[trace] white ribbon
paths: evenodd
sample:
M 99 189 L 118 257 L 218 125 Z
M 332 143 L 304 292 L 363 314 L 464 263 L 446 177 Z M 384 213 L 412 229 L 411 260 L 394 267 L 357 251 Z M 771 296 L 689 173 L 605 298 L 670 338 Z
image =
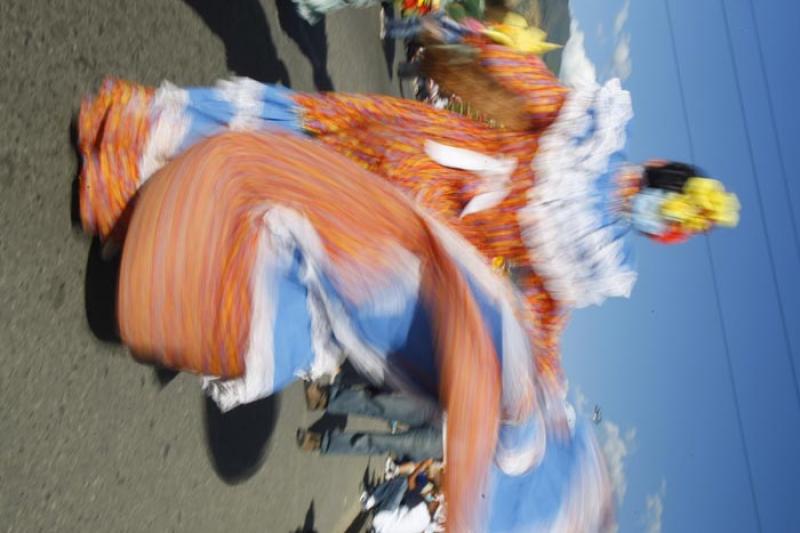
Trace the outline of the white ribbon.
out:
M 517 160 L 513 158 L 496 158 L 470 150 L 453 147 L 428 140 L 425 144 L 426 154 L 435 162 L 445 167 L 469 171 L 480 177 L 479 192 L 465 207 L 460 214 L 461 217 L 491 208 L 502 202 L 510 192 L 511 177 L 517 165 Z

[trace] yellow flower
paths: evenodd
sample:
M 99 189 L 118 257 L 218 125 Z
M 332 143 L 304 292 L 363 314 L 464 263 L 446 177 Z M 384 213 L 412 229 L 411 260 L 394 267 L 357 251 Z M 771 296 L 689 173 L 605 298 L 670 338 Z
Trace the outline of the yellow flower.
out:
M 683 194 L 671 193 L 661 205 L 661 213 L 665 218 L 678 224 L 681 229 L 692 233 L 709 230 L 715 224 L 732 227 L 738 223 L 740 205 L 736 196 L 725 191 L 724 187 L 719 181 L 707 178 L 692 177 L 686 183 Z
M 674 193 L 669 193 L 662 204 L 661 209 L 662 215 L 666 218 L 678 222 L 682 222 L 697 214 L 697 209 L 689 200 L 686 196 Z
M 529 27 L 524 17 L 514 13 L 508 13 L 502 23 L 489 26 L 483 33 L 493 41 L 523 53 L 532 53 L 538 55 L 560 48 L 557 44 L 546 42 L 546 33 L 539 28 Z
M 714 220 L 719 224 L 728 227 L 735 227 L 739 221 L 740 204 L 736 195 L 732 193 L 726 193 L 719 199 L 719 203 L 714 213 Z
M 497 256 L 492 259 L 491 265 L 493 270 L 498 271 L 503 271 L 505 268 L 505 260 L 502 256 Z
M 740 205 L 736 195 L 725 191 L 724 187 L 719 181 L 706 178 L 693 177 L 688 180 L 684 189 L 691 202 L 704 212 L 711 221 L 724 226 L 731 227 L 738 225 Z
M 695 233 L 709 230 L 713 226 L 712 222 L 701 214 L 697 214 L 692 216 L 691 216 L 681 224 L 681 228 L 685 231 L 691 233 Z

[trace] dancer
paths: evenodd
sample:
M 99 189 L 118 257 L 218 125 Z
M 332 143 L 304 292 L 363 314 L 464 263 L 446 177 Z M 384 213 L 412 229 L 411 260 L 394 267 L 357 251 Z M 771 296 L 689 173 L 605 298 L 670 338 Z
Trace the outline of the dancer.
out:
M 205 376 L 205 388 L 224 410 L 280 390 L 300 375 L 314 375 L 337 368 L 344 354 L 371 381 L 408 388 L 419 387 L 417 375 L 432 379 L 441 408 L 447 412 L 445 494 L 448 504 L 448 528 L 457 531 L 505 531 L 491 524 L 512 490 L 529 498 L 546 485 L 559 505 L 502 512 L 503 522 L 517 528 L 545 527 L 569 520 L 594 531 L 612 497 L 601 454 L 590 433 L 578 431 L 565 441 L 554 430 L 558 409 L 547 401 L 545 388 L 538 388 L 524 329 L 525 313 L 505 281 L 492 273 L 467 243 L 380 179 L 322 145 L 287 133 L 226 133 L 198 143 L 149 178 L 128 208 L 129 222 L 122 249 L 118 309 L 121 338 L 139 358 Z M 532 390 L 541 400 L 530 404 Z M 553 476 L 554 469 L 568 476 Z
M 471 47 L 478 55 L 466 68 L 445 52 L 427 56 L 427 66 L 449 90 L 455 87 L 483 115 L 498 117 L 492 124 L 416 102 L 383 96 L 301 93 L 244 79 L 222 82 L 215 88 L 181 89 L 167 84 L 157 90 L 108 79 L 97 97 L 83 103 L 79 135 L 83 155 L 81 212 L 86 230 L 108 237 L 114 228 L 124 232 L 124 210 L 130 198 L 153 171 L 200 139 L 228 129 L 270 130 L 278 127 L 310 135 L 395 185 L 473 244 L 488 261 L 501 257 L 509 266 L 532 314 L 531 334 L 537 346 L 537 367 L 556 382 L 561 379 L 557 344 L 568 310 L 630 294 L 636 277 L 627 237 L 633 229 L 664 242 L 675 242 L 674 228 L 679 224 L 682 239 L 719 225 L 736 224 L 738 205 L 734 197 L 709 179 L 693 182 L 715 187 L 714 200 L 688 208 L 686 202 L 665 203 L 667 195 L 653 195 L 645 176 L 659 164 L 632 165 L 624 160 L 625 131 L 632 114 L 630 98 L 616 79 L 602 85 L 589 81 L 568 89 L 557 80 L 536 55 L 515 53 L 506 47 L 482 41 Z M 691 224 L 680 222 L 687 218 L 700 218 Z M 105 196 L 97 193 L 106 189 L 115 193 Z

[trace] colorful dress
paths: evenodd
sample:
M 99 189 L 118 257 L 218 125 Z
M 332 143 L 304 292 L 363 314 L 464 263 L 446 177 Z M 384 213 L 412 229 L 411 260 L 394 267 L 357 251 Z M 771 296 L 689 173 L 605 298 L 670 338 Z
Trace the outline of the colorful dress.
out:
M 121 338 L 139 358 L 204 375 L 207 392 L 226 410 L 281 390 L 297 378 L 335 368 L 346 357 L 370 379 L 420 393 L 429 380 L 435 385 L 432 393 L 447 412 L 444 487 L 449 531 L 597 531 L 612 502 L 612 492 L 602 455 L 590 431 L 580 422 L 566 439 L 557 430 L 567 417 L 567 406 L 543 388 L 537 388 L 537 404 L 531 408 L 531 393 L 537 381 L 524 325 L 526 312 L 507 281 L 495 275 L 469 244 L 386 182 L 320 143 L 286 133 L 228 132 L 200 142 L 169 162 L 140 188 L 131 207 L 120 267 L 118 310 Z M 502 415 L 512 410 L 520 413 L 513 422 Z
M 480 47 L 482 65 L 501 84 L 519 98 L 522 129 L 502 128 L 412 101 L 384 96 L 301 93 L 244 79 L 222 82 L 213 88 L 181 89 L 165 83 L 158 91 L 108 79 L 97 98 L 84 102 L 80 120 L 80 145 L 84 156 L 82 213 L 86 229 L 107 237 L 114 227 L 124 227 L 123 212 L 132 194 L 155 170 L 201 138 L 226 130 L 283 128 L 310 135 L 399 187 L 463 236 L 489 260 L 500 257 L 509 266 L 533 314 L 532 335 L 538 348 L 537 364 L 542 374 L 560 380 L 557 342 L 568 308 L 600 302 L 607 297 L 628 295 L 635 278 L 624 243 L 625 221 L 614 209 L 614 181 L 631 109 L 629 96 L 616 81 L 571 91 L 562 86 L 537 56 L 518 54 L 498 45 L 485 44 Z M 92 198 L 94 191 L 112 189 L 108 206 Z M 486 160 L 484 165 L 462 164 L 464 155 Z

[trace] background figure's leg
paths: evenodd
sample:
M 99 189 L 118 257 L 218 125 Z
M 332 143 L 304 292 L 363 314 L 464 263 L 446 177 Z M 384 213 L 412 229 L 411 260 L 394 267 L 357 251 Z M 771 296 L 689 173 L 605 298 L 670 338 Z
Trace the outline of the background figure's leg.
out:
M 420 75 L 420 62 L 403 62 L 398 65 L 398 76 L 402 79 L 412 79 Z
M 376 488 L 367 500 L 365 507 L 369 510 L 374 508 L 375 512 L 386 511 L 391 511 L 399 507 L 408 488 L 408 481 L 406 477 L 401 476 L 389 480 L 383 483 Z
M 443 443 L 441 427 L 433 426 L 422 428 L 414 428 L 408 431 L 396 434 L 364 432 L 341 432 L 335 431 L 324 434 L 322 438 L 321 453 L 328 454 L 349 454 L 378 455 L 390 453 L 399 457 L 405 457 L 417 461 L 429 458 L 440 459 L 443 455 Z
M 440 417 L 440 410 L 433 402 L 422 398 L 406 394 L 384 393 L 375 394 L 365 389 L 339 389 L 333 386 L 326 411 L 333 414 L 357 415 L 384 419 L 388 421 L 396 421 L 415 427 L 437 422 Z

